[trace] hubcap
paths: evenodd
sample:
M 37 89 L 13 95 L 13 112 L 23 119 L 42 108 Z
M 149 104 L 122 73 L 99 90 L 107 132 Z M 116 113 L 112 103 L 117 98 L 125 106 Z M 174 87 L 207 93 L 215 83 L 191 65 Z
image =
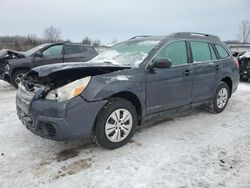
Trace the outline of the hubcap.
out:
M 118 109 L 111 113 L 106 122 L 105 127 L 105 133 L 108 139 L 112 142 L 120 142 L 126 138 L 129 134 L 132 128 L 133 120 L 131 113 L 128 110 L 124 109 Z
M 24 74 L 23 73 L 19 73 L 19 75 L 18 73 L 15 79 L 15 83 L 18 85 L 21 81 L 22 77 L 23 79 Z
M 217 98 L 217 104 L 218 108 L 222 108 L 226 105 L 228 97 L 228 92 L 226 88 L 222 88 L 219 92 Z

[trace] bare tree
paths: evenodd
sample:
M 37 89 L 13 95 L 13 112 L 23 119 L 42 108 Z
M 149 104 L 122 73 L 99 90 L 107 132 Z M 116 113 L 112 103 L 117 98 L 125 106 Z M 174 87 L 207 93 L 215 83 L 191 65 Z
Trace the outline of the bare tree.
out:
M 85 37 L 82 41 L 82 44 L 89 45 L 91 45 L 92 42 L 90 38 L 89 37 Z
M 26 43 L 28 43 L 36 45 L 38 42 L 39 44 L 39 40 L 38 37 L 34 34 L 28 34 L 27 36 Z
M 241 23 L 240 27 L 239 28 L 238 38 L 242 43 L 246 43 L 249 42 L 250 36 L 250 22 L 247 20 L 243 20 Z
M 61 40 L 61 33 L 60 29 L 58 29 L 52 26 L 48 27 L 44 30 L 44 37 L 46 41 L 51 42 L 55 42 Z
M 29 34 L 26 36 L 0 36 L 0 51 L 3 48 L 11 49 L 21 51 L 25 51 L 44 42 L 45 41 L 39 38 L 34 34 Z
M 67 43 L 71 43 L 71 41 L 68 37 L 66 40 Z

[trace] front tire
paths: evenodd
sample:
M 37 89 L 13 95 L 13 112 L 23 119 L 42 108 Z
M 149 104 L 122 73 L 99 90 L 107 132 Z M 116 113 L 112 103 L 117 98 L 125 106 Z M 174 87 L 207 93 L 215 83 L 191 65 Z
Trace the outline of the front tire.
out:
M 209 111 L 213 113 L 219 113 L 223 111 L 226 107 L 229 99 L 230 93 L 230 91 L 227 83 L 223 82 L 221 82 L 218 87 L 217 86 L 216 92 L 211 105 L 209 107 Z
M 18 88 L 18 84 L 20 83 L 24 76 L 27 72 L 26 70 L 19 70 L 15 72 L 14 73 L 12 77 L 12 82 L 11 80 L 12 85 L 16 88 Z
M 99 113 L 97 117 L 95 126 L 94 135 L 94 141 L 100 146 L 109 149 L 114 149 L 122 146 L 126 144 L 130 140 L 133 135 L 138 122 L 138 116 L 135 108 L 133 104 L 129 101 L 125 99 L 121 98 L 111 98 L 105 106 Z

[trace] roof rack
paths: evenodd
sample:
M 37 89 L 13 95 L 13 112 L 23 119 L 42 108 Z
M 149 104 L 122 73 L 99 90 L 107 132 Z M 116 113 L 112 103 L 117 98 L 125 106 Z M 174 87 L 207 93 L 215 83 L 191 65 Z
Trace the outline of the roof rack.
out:
M 140 36 L 135 36 L 129 39 L 130 40 L 138 38 L 150 37 L 150 35 L 142 35 Z
M 218 40 L 220 41 L 220 38 L 214 35 L 202 33 L 192 32 L 179 32 L 171 34 L 172 36 L 179 37 L 189 37 L 193 36 L 202 37 L 207 37 L 211 39 Z

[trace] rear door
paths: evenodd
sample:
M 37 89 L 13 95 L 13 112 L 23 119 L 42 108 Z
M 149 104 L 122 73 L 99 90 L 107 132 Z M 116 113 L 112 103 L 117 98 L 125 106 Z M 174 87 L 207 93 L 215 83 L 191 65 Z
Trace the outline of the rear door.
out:
M 146 79 L 147 108 L 147 114 L 158 112 L 181 106 L 186 105 L 191 103 L 192 92 L 193 72 L 192 64 L 188 63 L 188 59 L 186 43 L 183 39 L 182 41 L 178 41 L 172 42 L 168 44 L 157 54 L 155 58 L 169 58 L 172 62 L 172 67 L 159 69 L 155 68 L 153 72 L 147 72 Z
M 91 59 L 97 55 L 97 52 L 90 47 L 81 45 L 72 45 L 68 44 L 70 45 L 65 45 L 63 50 L 64 54 L 64 62 L 83 62 L 91 60 Z
M 194 77 L 193 86 L 192 103 L 203 101 L 212 98 L 214 87 L 215 78 L 217 73 L 216 66 L 217 68 L 217 58 L 214 51 L 212 47 L 209 43 L 202 41 L 189 41 L 189 43 L 192 55 L 193 65 Z
M 36 56 L 33 61 L 33 63 L 34 67 L 39 66 L 50 64 L 57 63 L 62 63 L 63 61 L 63 57 L 62 52 L 63 44 L 57 44 L 59 45 L 54 45 L 46 49 L 41 51 L 41 57 Z

